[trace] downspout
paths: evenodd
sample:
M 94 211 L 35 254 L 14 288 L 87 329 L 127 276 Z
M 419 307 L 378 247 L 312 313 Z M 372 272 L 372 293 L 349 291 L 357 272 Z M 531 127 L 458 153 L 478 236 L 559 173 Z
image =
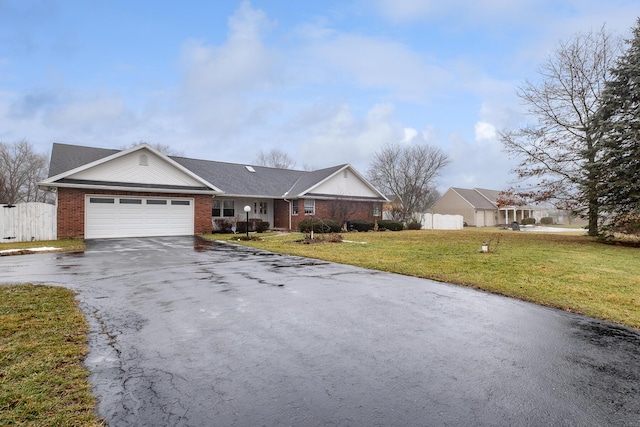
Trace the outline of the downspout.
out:
M 291 201 L 286 199 L 288 192 L 286 192 L 283 196 L 283 200 L 288 203 L 289 207 L 288 208 L 288 228 L 289 232 L 291 230 L 292 220 L 291 205 Z
M 214 226 L 215 224 L 213 214 L 213 210 L 211 213 L 211 227 L 212 233 L 214 230 Z M 216 194 L 212 195 L 212 208 L 213 206 L 213 199 L 215 199 L 216 195 L 214 195 Z

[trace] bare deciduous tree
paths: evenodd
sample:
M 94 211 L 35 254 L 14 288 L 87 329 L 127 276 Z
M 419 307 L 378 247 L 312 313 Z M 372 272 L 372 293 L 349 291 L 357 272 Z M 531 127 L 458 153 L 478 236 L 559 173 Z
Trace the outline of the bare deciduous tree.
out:
M 620 42 L 602 28 L 598 31 L 578 34 L 569 41 L 559 43 L 556 50 L 539 68 L 540 81 L 526 81 L 517 93 L 528 109 L 528 113 L 535 121 L 514 131 L 502 131 L 499 136 L 509 156 L 522 160 L 514 171 L 522 182 L 510 189 L 510 193 L 534 202 L 553 201 L 558 208 L 568 209 L 588 217 L 590 235 L 598 234 L 598 208 L 597 185 L 600 177 L 595 166 L 601 147 L 601 128 L 598 123 L 597 114 L 603 89 L 615 59 L 620 50 Z
M 288 154 L 281 150 L 277 149 L 273 149 L 266 153 L 261 151 L 256 158 L 255 161 L 257 165 L 270 167 L 282 169 L 291 169 L 295 167 L 295 162 Z
M 449 157 L 438 148 L 426 145 L 416 145 L 388 144 L 374 154 L 368 173 L 371 182 L 385 193 L 395 196 L 398 203 L 392 214 L 396 220 L 409 221 L 414 214 L 423 212 L 433 204 L 438 195 L 435 185 L 435 179 L 439 176 L 440 170 L 450 163 Z
M 21 202 L 49 202 L 51 198 L 51 192 L 38 188 L 37 183 L 47 177 L 47 167 L 48 159 L 46 155 L 35 152 L 33 146 L 24 139 L 13 144 L 0 143 L 0 202 L 10 204 Z

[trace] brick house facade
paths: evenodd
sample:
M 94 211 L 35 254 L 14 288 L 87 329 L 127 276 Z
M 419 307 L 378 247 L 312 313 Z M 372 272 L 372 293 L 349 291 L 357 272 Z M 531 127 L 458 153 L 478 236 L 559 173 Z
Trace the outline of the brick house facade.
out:
M 217 223 L 237 225 L 247 219 L 268 222 L 271 228 L 296 229 L 300 221 L 309 217 L 334 220 L 343 223 L 349 220 L 374 220 L 374 212 L 387 199 L 350 165 L 345 164 L 312 171 L 292 170 L 204 160 L 165 155 L 147 144 L 122 150 L 98 148 L 55 143 L 52 151 L 48 178 L 38 184 L 57 189 L 57 225 L 59 238 L 113 238 L 181 235 L 210 233 Z M 291 208 L 295 204 L 298 208 L 297 213 Z M 193 204 L 183 199 L 193 199 Z

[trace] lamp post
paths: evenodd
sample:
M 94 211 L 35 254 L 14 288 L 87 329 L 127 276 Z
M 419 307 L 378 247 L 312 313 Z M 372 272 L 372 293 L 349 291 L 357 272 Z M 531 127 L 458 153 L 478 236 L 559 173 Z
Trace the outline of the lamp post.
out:
M 248 225 L 249 219 L 249 212 L 251 211 L 251 207 L 248 205 L 247 204 L 244 208 L 244 210 L 246 213 L 246 237 L 249 238 L 249 223 Z

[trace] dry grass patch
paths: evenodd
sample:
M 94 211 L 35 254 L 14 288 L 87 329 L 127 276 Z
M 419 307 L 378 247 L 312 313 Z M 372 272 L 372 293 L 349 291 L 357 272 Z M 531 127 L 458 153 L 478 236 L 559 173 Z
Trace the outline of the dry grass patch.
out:
M 86 344 L 87 325 L 75 302 L 73 292 L 64 288 L 28 285 L 0 286 L 0 425 L 41 426 L 97 426 L 105 424 L 94 414 L 96 401 L 91 393 L 88 378 L 89 373 L 82 363 L 88 351 Z
M 3 251 L 15 249 L 20 250 L 26 250 L 34 248 L 56 248 L 56 251 L 69 251 L 84 250 L 86 246 L 83 240 L 75 239 L 64 239 L 60 240 L 43 241 L 23 242 L 6 242 L 0 243 L 0 252 Z M 19 251 L 17 254 L 21 254 Z

